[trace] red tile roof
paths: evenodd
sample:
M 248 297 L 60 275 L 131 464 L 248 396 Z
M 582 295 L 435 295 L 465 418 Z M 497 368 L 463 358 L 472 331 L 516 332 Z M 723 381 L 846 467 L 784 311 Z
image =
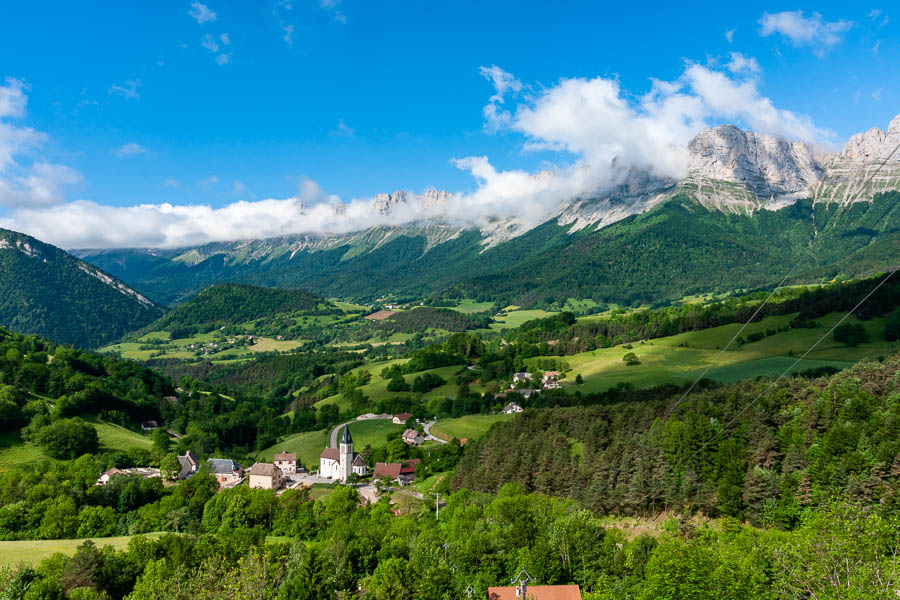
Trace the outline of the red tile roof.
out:
M 296 461 L 297 456 L 296 453 L 290 453 L 285 451 L 280 453 L 276 453 L 274 456 L 274 461 Z
M 557 585 L 555 586 L 528 586 L 526 593 L 526 600 L 582 600 L 579 585 Z M 488 587 L 488 600 L 516 600 L 516 587 Z
M 320 458 L 324 458 L 339 461 L 340 459 L 340 451 L 336 448 L 332 448 L 328 447 L 328 448 L 323 449 L 322 454 L 321 452 Z
M 376 464 L 373 474 L 373 478 L 377 479 L 381 477 L 387 477 L 392 480 L 397 479 L 400 475 L 402 467 L 399 463 L 386 463 L 380 462 Z
M 411 418 L 413 415 L 410 413 L 400 413 L 395 415 L 394 414 L 394 418 L 404 422 Z

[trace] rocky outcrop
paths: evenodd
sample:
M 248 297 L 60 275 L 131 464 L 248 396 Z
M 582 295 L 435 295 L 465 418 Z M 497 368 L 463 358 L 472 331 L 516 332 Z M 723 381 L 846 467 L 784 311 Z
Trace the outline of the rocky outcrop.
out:
M 886 132 L 876 128 L 852 136 L 841 153 L 832 157 L 827 168 L 826 175 L 820 183 L 812 188 L 812 197 L 818 202 L 846 202 L 869 201 L 877 193 L 892 190 L 900 189 L 900 150 L 896 150 L 900 142 L 900 114 L 891 121 Z

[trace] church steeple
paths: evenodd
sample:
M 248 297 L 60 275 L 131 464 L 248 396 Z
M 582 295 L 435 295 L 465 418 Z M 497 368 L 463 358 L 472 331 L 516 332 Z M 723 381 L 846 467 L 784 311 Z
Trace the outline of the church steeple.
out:
M 342 481 L 346 482 L 352 473 L 352 463 L 354 456 L 353 441 L 349 431 L 349 427 L 345 425 L 341 434 L 339 442 L 340 464 L 340 477 Z

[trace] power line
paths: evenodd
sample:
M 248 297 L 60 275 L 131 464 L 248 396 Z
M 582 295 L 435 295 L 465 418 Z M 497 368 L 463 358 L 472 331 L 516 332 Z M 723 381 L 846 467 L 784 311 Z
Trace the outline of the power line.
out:
M 710 363 L 691 384 L 679 399 L 664 414 L 662 421 L 667 420 L 678 406 L 682 403 L 719 359 L 764 308 L 775 294 L 782 288 L 787 280 L 802 263 L 807 258 L 803 255 L 784 277 L 781 281 L 757 308 L 747 321 L 731 339 L 716 355 Z M 822 239 L 830 227 L 834 227 L 840 218 L 852 205 L 881 170 L 900 148 L 899 142 L 885 159 L 879 163 L 874 172 L 866 178 L 856 192 L 846 203 L 841 206 L 833 219 L 807 249 L 807 253 L 812 254 L 812 247 Z M 653 430 L 653 426 L 651 426 L 650 434 Z
M 853 313 L 883 285 L 887 282 L 900 267 L 895 267 L 849 311 L 785 370 L 768 385 L 762 392 L 735 415 L 722 429 L 706 442 L 691 455 L 677 463 L 674 470 L 695 457 L 707 447 L 718 439 L 732 425 L 774 387 L 780 379 L 792 370 L 811 352 Z M 668 470 L 664 469 L 662 475 Z

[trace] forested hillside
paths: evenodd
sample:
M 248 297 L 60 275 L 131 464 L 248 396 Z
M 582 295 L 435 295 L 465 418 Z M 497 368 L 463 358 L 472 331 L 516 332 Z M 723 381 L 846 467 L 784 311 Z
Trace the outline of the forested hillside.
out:
M 162 309 L 139 293 L 98 269 L 53 246 L 16 232 L 0 229 L 0 325 L 19 332 L 35 334 L 84 348 L 95 348 L 117 339 L 127 332 L 140 328 L 160 316 Z
M 900 472 L 900 354 L 881 361 L 864 362 L 828 378 L 811 379 L 796 377 L 779 381 L 773 388 L 767 379 L 697 389 L 680 404 L 681 388 L 670 386 L 642 391 L 612 390 L 604 394 L 572 397 L 573 407 L 526 411 L 520 418 L 496 425 L 483 440 L 468 445 L 453 478 L 453 487 L 495 492 L 508 482 L 521 483 L 529 490 L 572 498 L 600 514 L 650 515 L 665 511 L 729 516 L 786 528 L 794 527 L 805 507 L 820 505 L 837 496 L 847 496 L 872 504 L 900 505 L 900 491 L 896 479 Z
M 198 331 L 207 331 L 215 327 L 242 323 L 266 317 L 271 318 L 287 313 L 302 312 L 309 315 L 328 314 L 342 314 L 339 310 L 323 299 L 307 291 L 265 288 L 242 284 L 224 283 L 209 287 L 190 300 L 172 309 L 161 318 L 146 328 L 150 331 L 168 331 L 177 337 Z
M 190 250 L 157 251 L 151 259 L 142 251 L 80 252 L 81 256 L 168 301 L 187 296 L 215 282 L 234 281 L 286 288 L 304 287 L 321 295 L 370 301 L 387 295 L 414 300 L 429 294 L 448 294 L 529 307 L 571 297 L 618 303 L 652 303 L 696 293 L 771 286 L 780 281 L 794 263 L 803 260 L 792 282 L 813 282 L 864 275 L 893 266 L 894 249 L 900 241 L 900 193 L 890 192 L 842 211 L 838 206 L 801 201 L 776 211 L 762 210 L 750 215 L 709 210 L 687 196 L 678 196 L 647 212 L 598 230 L 588 228 L 574 233 L 552 221 L 497 246 L 485 250 L 480 233 L 470 229 L 433 247 L 415 230 L 363 252 L 344 246 L 325 250 L 281 252 L 247 258 L 237 246 L 232 252 L 226 243 L 203 248 L 205 259 L 193 264 Z

